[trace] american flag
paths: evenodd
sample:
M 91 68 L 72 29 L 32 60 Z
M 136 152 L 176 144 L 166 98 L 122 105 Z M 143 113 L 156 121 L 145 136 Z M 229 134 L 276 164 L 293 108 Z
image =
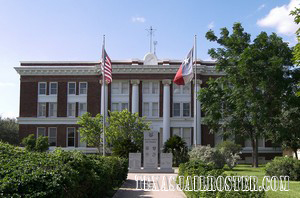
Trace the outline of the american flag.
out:
M 102 63 L 105 63 L 103 64 L 102 65 L 102 76 L 104 72 L 104 74 L 105 80 L 108 84 L 112 82 L 112 69 L 111 60 L 107 54 L 104 48 L 103 51 L 103 58 Z

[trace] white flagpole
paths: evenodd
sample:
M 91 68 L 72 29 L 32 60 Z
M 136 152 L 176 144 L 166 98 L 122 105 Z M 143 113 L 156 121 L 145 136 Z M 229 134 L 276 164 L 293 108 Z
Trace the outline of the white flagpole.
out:
M 195 35 L 194 38 L 194 50 L 195 64 L 194 62 L 195 66 L 195 74 L 194 91 L 194 144 L 195 148 L 197 145 L 197 35 Z
M 103 41 L 102 58 L 102 78 L 103 94 L 102 92 L 103 96 L 103 113 L 102 111 L 103 117 L 103 156 L 105 156 L 105 123 L 106 115 L 105 117 L 106 111 L 106 92 L 105 75 L 104 73 L 105 63 L 104 51 L 105 47 L 105 35 L 103 35 Z

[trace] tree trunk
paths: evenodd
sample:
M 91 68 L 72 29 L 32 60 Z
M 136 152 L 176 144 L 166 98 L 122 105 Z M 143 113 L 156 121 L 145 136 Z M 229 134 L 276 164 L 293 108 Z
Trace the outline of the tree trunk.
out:
M 258 138 L 256 137 L 251 139 L 252 143 L 252 167 L 257 168 L 258 168 L 258 146 L 257 142 Z
M 297 152 L 298 148 L 294 148 L 292 149 L 295 154 L 296 159 L 298 159 L 298 155 Z

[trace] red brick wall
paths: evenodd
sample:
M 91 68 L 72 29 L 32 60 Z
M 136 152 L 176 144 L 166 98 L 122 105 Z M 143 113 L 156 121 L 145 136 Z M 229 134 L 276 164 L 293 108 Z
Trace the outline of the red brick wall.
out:
M 207 145 L 209 144 L 212 148 L 214 145 L 214 134 L 209 133 L 209 129 L 208 129 L 207 125 L 201 125 L 202 135 L 202 145 Z
M 91 116 L 96 116 L 96 114 L 100 113 L 101 103 L 101 84 L 98 82 L 89 82 L 88 85 L 87 105 L 87 111 L 91 113 L 93 115 Z
M 37 116 L 37 112 L 38 88 L 38 83 L 36 82 L 23 82 L 21 77 L 20 90 L 20 117 L 35 117 Z
M 67 82 L 59 82 L 58 85 L 58 90 L 57 107 L 57 117 L 66 117 L 67 115 L 67 85 L 68 87 Z

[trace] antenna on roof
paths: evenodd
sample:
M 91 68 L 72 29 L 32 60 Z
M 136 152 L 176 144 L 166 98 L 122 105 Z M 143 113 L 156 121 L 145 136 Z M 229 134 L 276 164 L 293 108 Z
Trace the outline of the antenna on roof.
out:
M 158 43 L 157 41 L 153 41 L 154 49 L 154 53 L 156 56 L 156 47 Z
M 152 53 L 152 39 L 154 35 L 154 31 L 156 31 L 156 29 L 153 29 L 151 25 L 149 29 L 145 29 L 147 30 L 149 34 L 148 34 L 150 37 L 150 53 Z

